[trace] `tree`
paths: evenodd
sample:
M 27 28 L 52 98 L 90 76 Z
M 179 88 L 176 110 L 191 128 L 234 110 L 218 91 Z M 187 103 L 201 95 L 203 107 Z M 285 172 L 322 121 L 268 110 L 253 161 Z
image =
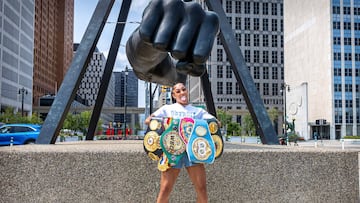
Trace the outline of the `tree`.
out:
M 0 122 L 7 123 L 15 123 L 15 118 L 14 109 L 9 107 L 8 108 L 7 107 L 3 113 L 1 113 L 0 118 Z
M 84 111 L 80 113 L 78 121 L 79 121 L 79 130 L 85 135 L 87 132 L 89 126 L 92 113 L 91 111 Z
M 278 109 L 274 108 L 272 108 L 267 111 L 267 112 L 270 119 L 273 125 L 274 125 L 274 121 L 277 120 L 278 116 L 279 116 L 279 112 Z
M 18 112 L 14 113 L 14 109 L 9 107 L 5 109 L 5 112 L 1 113 L 0 116 L 0 122 L 11 124 L 12 123 L 27 123 L 38 124 L 42 124 L 43 122 L 37 113 L 35 112 L 30 116 L 22 116 L 20 112 Z
M 102 124 L 103 126 L 103 120 L 100 118 L 97 124 L 97 132 L 101 132 L 101 135 L 103 130 Z
M 244 115 L 242 125 L 243 125 L 243 129 L 247 135 L 252 136 L 254 136 L 256 131 L 255 126 L 255 125 L 251 116 L 250 113 L 248 113 Z
M 79 130 L 79 124 L 78 126 L 77 116 L 76 114 L 68 113 L 65 120 L 64 121 L 63 125 L 63 129 L 67 129 L 75 131 Z
M 89 126 L 92 113 L 91 111 L 85 111 L 78 114 L 76 114 L 68 113 L 66 118 L 64 121 L 63 125 L 63 129 L 67 129 L 77 132 L 75 131 L 80 131 L 84 134 L 82 135 L 86 135 Z M 102 131 L 102 126 L 103 122 L 100 118 L 97 124 L 97 132 Z
M 230 134 L 231 136 L 235 136 L 233 135 L 237 136 L 241 135 L 241 127 L 239 123 L 234 122 L 230 122 L 227 127 L 227 134 Z
M 34 112 L 30 118 L 30 123 L 37 124 L 42 124 L 43 122 L 43 120 L 42 120 L 37 112 Z
M 225 127 L 225 131 L 227 127 L 227 124 L 231 122 L 232 118 L 232 116 L 228 114 L 227 113 L 226 111 L 221 109 L 217 109 L 217 118 L 221 123 L 223 130 Z

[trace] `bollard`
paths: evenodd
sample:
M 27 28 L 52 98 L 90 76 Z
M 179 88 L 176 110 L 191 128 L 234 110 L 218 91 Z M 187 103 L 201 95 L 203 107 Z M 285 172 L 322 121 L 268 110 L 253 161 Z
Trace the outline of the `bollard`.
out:
M 13 146 L 13 137 L 11 137 L 10 140 L 10 146 Z
M 317 138 L 316 134 L 314 138 L 315 142 L 314 143 L 316 149 L 317 147 Z
M 345 149 L 344 140 L 345 139 L 341 139 L 342 149 L 343 151 Z

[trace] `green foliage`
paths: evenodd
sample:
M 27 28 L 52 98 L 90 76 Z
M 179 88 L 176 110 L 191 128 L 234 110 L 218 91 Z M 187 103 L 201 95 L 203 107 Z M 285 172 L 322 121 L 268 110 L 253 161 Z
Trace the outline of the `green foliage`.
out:
M 232 116 L 228 114 L 227 113 L 226 111 L 221 109 L 217 109 L 217 118 L 221 123 L 222 127 L 224 127 L 229 123 L 231 122 Z
M 0 116 L 0 122 L 7 123 L 15 123 L 14 120 L 15 122 L 15 118 L 14 109 L 12 108 L 6 108 L 4 113 L 3 111 Z
M 241 127 L 239 123 L 235 122 L 230 122 L 227 127 L 227 134 L 233 136 L 240 136 L 241 134 Z
M 79 121 L 79 130 L 85 135 L 87 132 L 87 130 L 89 126 L 92 112 L 90 111 L 85 111 L 80 113 L 80 119 L 78 119 Z
M 40 117 L 40 116 L 36 111 L 35 114 L 34 112 L 30 118 L 30 123 L 37 124 L 42 124 L 43 122 L 43 121 Z
M 232 116 L 228 114 L 227 113 L 225 110 L 221 109 L 217 109 L 217 118 L 221 123 L 221 127 L 222 129 L 226 129 L 227 131 L 225 136 L 228 137 L 232 132 L 228 130 L 228 125 L 231 121 L 232 120 Z M 231 132 L 230 134 L 228 133 Z
M 0 114 L 0 122 L 7 123 L 7 124 L 16 123 L 27 123 L 38 124 L 42 124 L 43 122 L 37 113 L 34 113 L 30 116 L 25 116 L 23 117 L 20 112 L 14 113 L 14 109 L 12 108 L 7 108 L 4 112 Z
M 246 113 L 248 114 L 245 114 L 243 118 L 242 127 L 245 132 L 248 136 L 254 136 L 256 135 L 255 131 L 256 133 L 255 125 L 250 114 L 251 113 Z
M 279 113 L 278 109 L 274 108 L 272 108 L 267 111 L 269 118 L 271 121 L 274 126 L 274 121 L 278 119 Z
M 85 135 L 87 132 L 89 126 L 92 113 L 91 111 L 84 111 L 79 114 L 75 114 L 69 113 L 66 118 L 63 124 L 63 129 L 66 129 L 71 130 L 75 132 L 80 131 Z M 99 119 L 96 130 L 98 131 L 102 131 L 102 126 L 103 122 L 102 119 Z
M 104 130 L 103 129 L 102 124 L 103 126 L 103 122 L 101 118 L 100 118 L 97 124 L 97 132 Z
M 344 136 L 344 139 L 360 139 L 360 136 Z
M 223 128 L 226 127 L 227 129 L 227 134 L 232 136 L 236 135 L 240 135 L 243 130 L 247 136 L 256 136 L 256 130 L 255 125 L 251 116 L 250 113 L 245 114 L 242 118 L 242 122 L 240 126 L 240 124 L 235 122 L 231 122 L 233 116 L 229 115 L 228 115 L 226 111 L 222 109 L 218 109 L 217 112 L 218 119 L 221 123 Z M 274 121 L 278 119 L 279 113 L 278 109 L 274 108 L 272 108 L 267 111 L 270 120 L 271 120 L 272 124 L 274 124 Z
M 291 133 L 287 133 L 287 135 L 290 143 L 291 142 L 297 142 L 299 139 L 300 138 L 297 133 L 293 132 L 289 132 Z
M 77 120 L 79 115 L 75 114 L 68 113 L 65 120 L 63 124 L 63 128 L 66 129 L 74 130 L 75 131 L 79 130 L 79 122 Z

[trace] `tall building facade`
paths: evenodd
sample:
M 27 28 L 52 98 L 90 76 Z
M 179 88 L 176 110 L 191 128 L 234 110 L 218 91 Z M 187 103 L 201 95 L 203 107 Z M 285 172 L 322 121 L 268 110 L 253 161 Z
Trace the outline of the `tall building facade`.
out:
M 279 115 L 279 119 L 275 120 L 275 127 L 280 135 L 282 132 L 282 125 L 283 119 L 282 115 L 283 109 L 283 96 L 281 92 L 284 76 L 283 24 L 283 0 L 253 0 L 249 1 L 239 0 L 221 0 L 223 9 L 232 28 L 236 39 L 241 50 L 251 75 L 267 109 L 274 108 L 278 109 Z M 227 57 L 226 53 L 219 37 L 218 37 L 214 44 L 211 54 L 207 63 L 208 72 L 211 83 L 211 87 L 216 108 L 226 110 L 229 114 L 233 115 L 233 120 L 241 124 L 243 115 L 247 113 L 247 105 L 240 90 L 240 86 L 233 73 L 232 67 Z M 190 88 L 190 99 L 193 103 L 204 104 L 205 98 L 203 96 L 201 85 L 198 78 L 191 78 L 188 85 Z M 206 7 L 204 0 L 198 0 L 199 3 Z
M 105 55 L 96 48 L 94 51 L 87 68 L 78 90 L 77 94 L 80 98 L 84 99 L 87 106 L 95 106 L 95 105 L 99 90 L 106 62 Z M 114 103 L 115 89 L 114 90 L 115 82 L 115 78 L 113 73 L 110 79 L 104 100 L 103 107 L 113 107 Z M 108 123 L 113 121 L 114 114 L 105 113 L 101 113 L 100 117 L 104 123 Z M 74 45 L 74 52 L 76 52 L 77 48 L 80 44 L 76 43 Z
M 48 94 L 55 94 L 59 88 L 66 72 L 71 62 L 73 55 L 73 33 L 74 11 L 74 0 L 64 0 L 60 1 L 56 0 L 35 0 L 35 14 L 34 55 L 33 95 L 33 106 L 39 106 L 39 98 Z
M 323 139 L 339 139 L 347 135 L 360 135 L 360 29 L 360 0 L 320 0 L 316 1 L 306 0 L 302 1 L 286 0 L 284 4 L 285 17 L 285 81 L 291 88 L 288 93 L 287 102 L 288 116 L 295 120 L 295 128 L 311 140 L 316 135 Z
M 0 80 L 0 102 L 1 112 L 9 107 L 14 109 L 16 111 L 23 111 L 27 114 L 31 113 L 32 109 L 33 81 L 33 60 L 34 38 L 34 27 L 35 5 L 34 0 L 28 0 L 24 1 L 18 0 L 1 0 L 0 3 Z
M 138 107 L 138 79 L 132 69 L 127 69 L 127 67 L 125 71 L 118 72 L 114 72 L 115 76 L 115 107 Z M 126 120 L 126 123 L 127 127 L 133 129 L 135 128 L 135 124 L 139 121 L 138 115 L 132 114 L 127 112 L 126 114 L 115 114 L 114 118 L 114 122 L 123 124 Z

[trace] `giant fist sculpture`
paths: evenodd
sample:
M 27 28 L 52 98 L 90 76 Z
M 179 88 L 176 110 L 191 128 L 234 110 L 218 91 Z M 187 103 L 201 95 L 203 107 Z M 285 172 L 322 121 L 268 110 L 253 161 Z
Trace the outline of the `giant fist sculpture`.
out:
M 219 19 L 215 12 L 204 11 L 198 3 L 192 2 L 186 2 L 179 0 L 152 0 L 144 11 L 142 21 L 140 25 L 129 38 L 126 47 L 126 51 L 128 59 L 133 68 L 134 72 L 139 79 L 164 85 L 172 85 L 178 82 L 185 82 L 187 74 L 194 76 L 200 76 L 205 72 L 206 68 L 204 64 L 208 58 L 212 48 L 214 40 L 219 29 Z

